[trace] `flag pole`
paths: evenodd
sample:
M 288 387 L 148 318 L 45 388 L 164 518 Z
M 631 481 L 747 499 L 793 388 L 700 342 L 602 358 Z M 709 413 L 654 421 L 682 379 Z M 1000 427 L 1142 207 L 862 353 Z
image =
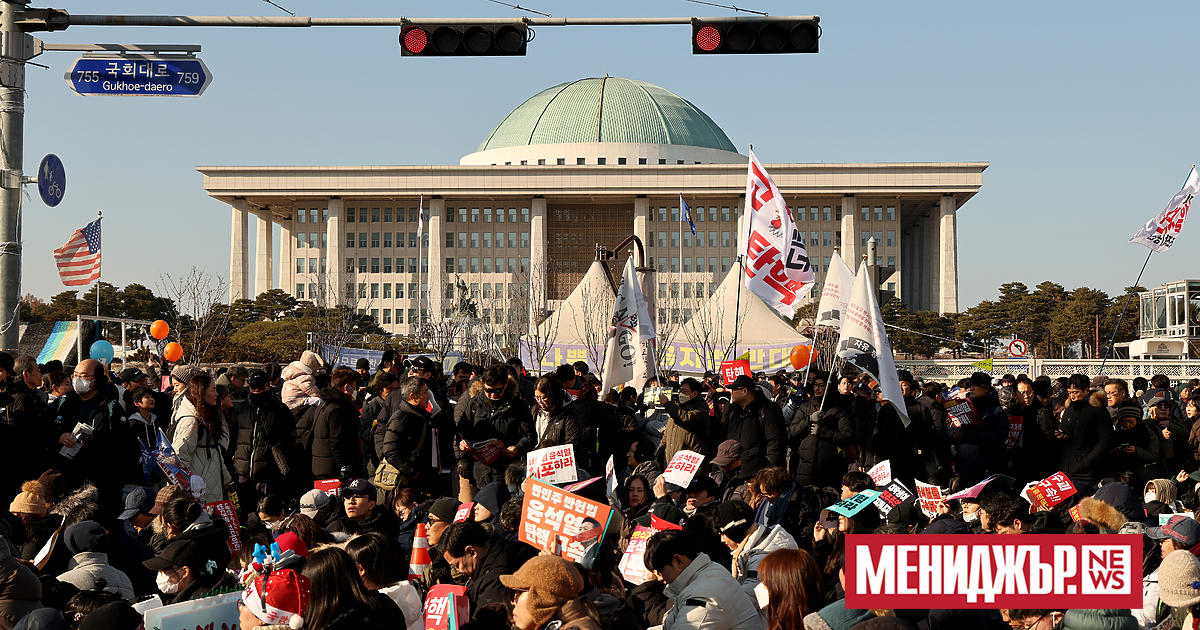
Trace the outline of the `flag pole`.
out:
M 1112 334 L 1100 367 L 1100 374 L 1102 374 L 1104 367 L 1115 342 L 1115 337 L 1120 328 L 1125 314 L 1133 295 L 1133 291 L 1130 291 L 1115 328 Z M 1151 248 L 1133 286 L 1136 288 L 1139 284 L 1142 276 L 1150 258 L 1155 251 Z
M 684 280 L 683 282 L 682 245 L 682 225 L 684 217 L 684 209 L 685 207 L 682 193 L 680 193 L 679 221 L 677 223 L 679 259 L 679 287 L 677 297 L 677 307 L 679 311 L 679 324 L 682 328 L 683 320 L 682 296 Z
M 418 256 L 417 263 L 422 266 L 418 267 L 418 320 L 418 341 L 422 338 L 423 327 L 420 323 L 423 319 L 421 311 L 428 310 L 428 293 L 425 287 L 425 275 L 423 263 L 423 234 L 424 230 L 423 213 L 423 195 L 421 193 L 419 203 L 419 222 L 418 243 Z M 422 308 L 423 300 L 426 307 Z
M 98 274 L 97 281 L 96 312 L 96 316 L 99 317 L 100 315 L 100 301 L 101 279 L 100 274 Z M 98 222 L 102 217 L 102 212 L 98 210 Z M 98 266 L 99 266 L 102 274 L 102 257 Z

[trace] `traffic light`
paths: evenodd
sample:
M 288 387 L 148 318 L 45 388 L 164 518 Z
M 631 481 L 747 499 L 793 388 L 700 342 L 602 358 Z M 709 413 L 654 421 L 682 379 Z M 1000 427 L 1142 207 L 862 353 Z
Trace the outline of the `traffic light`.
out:
M 529 30 L 527 24 L 515 22 L 500 24 L 470 24 L 408 25 L 403 27 L 399 37 L 402 56 L 525 56 Z
M 817 53 L 820 32 L 818 16 L 807 17 L 715 18 L 692 19 L 692 36 L 693 54 L 765 54 L 788 53 Z

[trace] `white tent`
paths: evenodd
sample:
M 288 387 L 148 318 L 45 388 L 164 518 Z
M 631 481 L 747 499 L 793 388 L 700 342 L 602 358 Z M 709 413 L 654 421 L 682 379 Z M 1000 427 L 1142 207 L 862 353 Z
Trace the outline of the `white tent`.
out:
M 593 358 L 599 356 L 598 352 L 587 352 L 588 346 L 604 346 L 607 342 L 615 295 L 600 263 L 594 260 L 591 266 L 580 283 L 567 298 L 558 304 L 553 314 L 538 326 L 538 342 L 550 348 L 543 361 L 543 369 L 552 369 L 558 365 L 581 360 L 593 363 Z M 529 348 L 530 336 L 526 336 L 522 343 L 522 357 L 528 367 L 532 365 Z M 599 373 L 601 366 L 592 364 L 592 371 Z

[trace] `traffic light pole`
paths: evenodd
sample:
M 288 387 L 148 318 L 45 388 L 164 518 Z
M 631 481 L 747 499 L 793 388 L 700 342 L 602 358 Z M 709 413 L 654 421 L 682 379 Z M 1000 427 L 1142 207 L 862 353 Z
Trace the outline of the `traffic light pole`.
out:
M 23 124 L 25 85 L 26 36 L 17 28 L 18 13 L 25 5 L 18 0 L 3 0 L 0 10 L 0 136 L 0 240 L 0 344 L 5 350 L 16 352 L 19 338 L 19 309 L 22 255 L 20 226 L 21 184 L 23 149 Z
M 393 27 L 447 24 L 489 24 L 496 25 L 521 23 L 530 26 L 581 26 L 682 25 L 700 21 L 708 23 L 731 23 L 741 21 L 762 21 L 759 17 L 752 18 L 722 17 L 711 18 L 679 17 L 621 18 L 489 18 L 481 19 L 459 18 L 444 19 L 426 18 L 331 18 L 252 16 L 166 16 L 70 15 L 68 19 L 71 26 L 177 26 L 204 27 L 316 27 L 320 26 Z M 804 20 L 817 21 L 819 16 L 788 16 L 774 19 Z

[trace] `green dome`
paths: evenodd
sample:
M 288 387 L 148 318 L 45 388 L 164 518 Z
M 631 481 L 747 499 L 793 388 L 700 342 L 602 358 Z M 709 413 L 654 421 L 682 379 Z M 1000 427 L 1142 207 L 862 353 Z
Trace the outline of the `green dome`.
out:
M 686 100 L 663 88 L 644 82 L 618 78 L 603 77 L 582 79 L 557 85 L 535 95 L 510 112 L 491 132 L 479 147 L 478 151 L 530 145 L 603 142 L 695 146 L 738 153 L 735 146 L 711 118 Z

